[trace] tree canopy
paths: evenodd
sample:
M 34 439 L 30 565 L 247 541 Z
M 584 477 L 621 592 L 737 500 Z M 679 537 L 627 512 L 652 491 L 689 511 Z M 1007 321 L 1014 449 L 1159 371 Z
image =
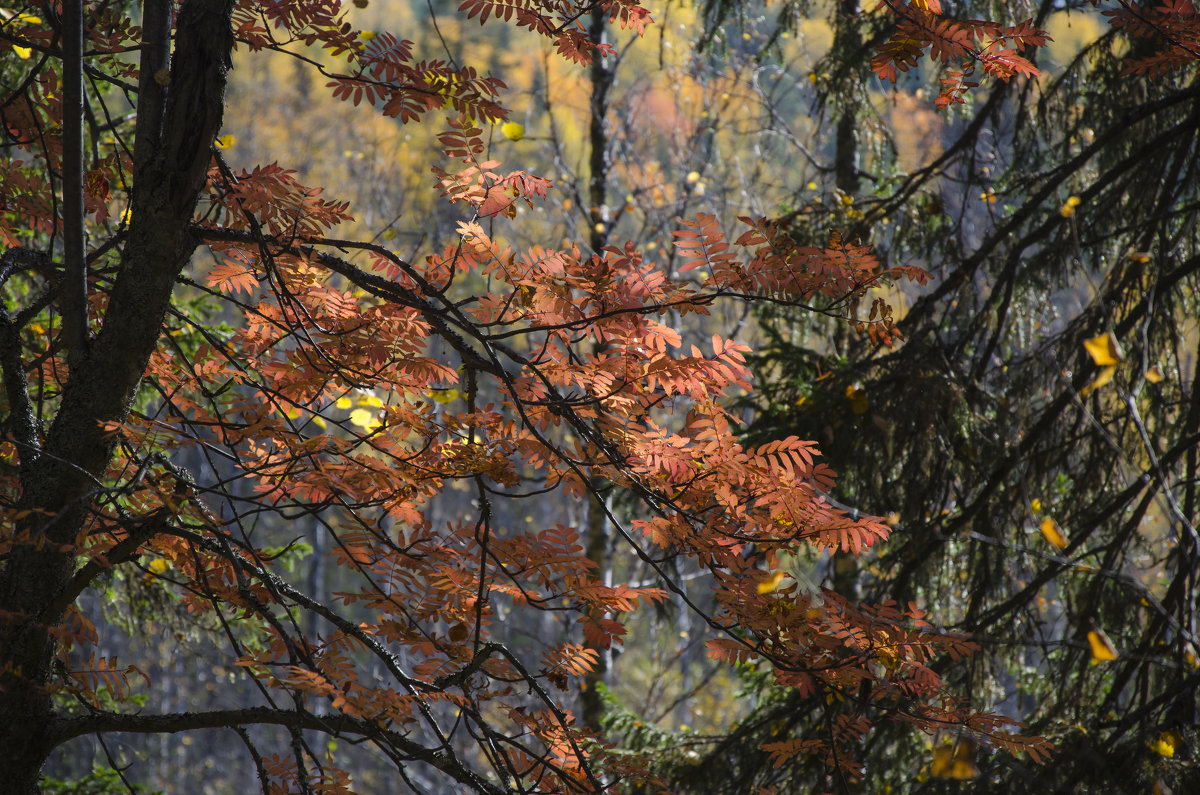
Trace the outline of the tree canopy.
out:
M 921 116 L 889 115 L 886 103 L 847 102 L 839 95 L 864 96 L 873 65 L 869 48 L 830 51 L 822 69 L 834 73 L 824 107 L 826 127 L 872 132 L 837 144 L 837 157 L 857 164 L 854 182 L 843 181 L 853 218 L 840 217 L 882 260 L 927 264 L 934 288 L 896 299 L 905 345 L 886 351 L 858 337 L 813 335 L 811 321 L 787 310 L 763 317 L 768 340 L 752 360 L 760 385 L 751 440 L 794 434 L 819 440 L 839 478 L 840 499 L 893 520 L 895 532 L 888 544 L 843 573 L 843 584 L 866 599 L 915 600 L 930 607 L 939 626 L 968 633 L 983 649 L 950 678 L 1057 744 L 1052 762 L 1039 768 L 985 752 L 964 734 L 945 732 L 933 750 L 880 740 L 873 752 L 892 763 L 908 757 L 910 775 L 934 774 L 922 787 L 937 792 L 938 778 L 955 778 L 952 760 L 972 775 L 974 791 L 1187 792 L 1198 782 L 1193 757 L 1200 664 L 1196 652 L 1197 512 L 1197 253 L 1195 16 L 1189 5 L 1046 3 L 1030 6 L 1034 28 L 1049 30 L 1055 41 L 1037 54 L 1038 80 L 987 83 L 970 91 L 933 136 L 920 132 Z M 800 195 L 784 215 L 801 237 L 837 220 Z M 867 42 L 879 34 L 869 21 L 846 17 L 844 41 Z M 902 162 L 914 136 L 930 147 L 923 160 Z M 958 75 L 939 78 L 955 105 Z M 994 13 L 988 4 L 966 4 L 964 14 Z
M 1116 5 L 1110 34 L 1055 69 L 1038 68 L 1051 4 L 1021 20 L 1002 8 L 942 8 L 937 1 L 834 6 L 821 111 L 833 126 L 833 202 L 744 215 L 733 229 L 712 212 L 669 213 L 703 191 L 699 171 L 667 187 L 606 128 L 616 63 L 655 20 L 635 0 L 469 0 L 439 19 L 492 26 L 510 49 L 536 41 L 588 80 L 587 187 L 503 167 L 495 142 L 527 134 L 509 108 L 508 77 L 453 51 L 439 25 L 427 46 L 355 23 L 367 1 L 149 0 L 142 5 L 68 1 L 0 9 L 0 62 L 3 436 L 0 457 L 0 776 L 14 792 L 38 792 L 48 759 L 94 737 L 118 779 L 132 789 L 110 737 L 220 735 L 264 792 L 344 792 L 377 788 L 349 772 L 382 765 L 387 786 L 421 792 L 773 791 L 804 781 L 845 790 L 886 769 L 916 733 L 957 739 L 934 757 L 935 779 L 976 771 L 977 748 L 1030 779 L 1088 782 L 1090 758 L 1132 746 L 1166 760 L 1193 738 L 1195 689 L 1196 437 L 1193 219 L 1196 14 L 1190 4 Z M 404 252 L 391 223 L 367 224 L 350 203 L 303 182 L 285 141 L 261 141 L 262 162 L 235 161 L 238 134 L 226 128 L 230 67 L 293 70 L 296 95 L 255 97 L 316 107 L 310 89 L 439 143 L 417 155 L 438 206 L 418 198 L 425 233 Z M 741 676 L 756 705 L 724 734 L 681 756 L 615 701 L 602 676 L 640 614 L 682 611 L 703 629 L 706 655 Z M 926 103 L 962 123 L 940 155 L 909 174 L 862 151 L 872 107 L 865 75 L 905 88 L 923 69 L 940 86 Z M 113 652 L 154 644 L 162 628 L 215 673 L 207 703 L 173 700 L 169 687 Z M 721 305 L 758 305 L 768 342 L 757 350 L 705 322 Z M 542 233 L 533 214 L 574 199 L 588 226 L 576 239 L 511 243 Z M 672 239 L 655 254 L 615 235 L 637 215 Z M 1049 775 L 1036 766 L 1074 737 L 1064 720 L 1087 730 Z M 709 52 L 723 58 L 718 21 L 735 6 L 711 5 Z M 610 170 L 636 182 L 617 213 Z M 829 582 L 806 581 L 824 555 Z M 783 3 L 785 23 L 809 9 Z M 834 337 L 815 350 L 812 327 Z

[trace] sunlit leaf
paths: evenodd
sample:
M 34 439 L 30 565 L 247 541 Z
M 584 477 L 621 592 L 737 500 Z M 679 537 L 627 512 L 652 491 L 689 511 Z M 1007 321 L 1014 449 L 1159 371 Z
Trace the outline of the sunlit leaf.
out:
M 1050 517 L 1045 517 L 1040 524 L 1040 529 L 1043 536 L 1051 545 L 1060 550 L 1065 549 L 1068 545 L 1068 541 L 1063 531 L 1056 521 Z
M 378 417 L 377 413 L 365 408 L 357 408 L 352 411 L 349 418 L 351 423 L 367 432 L 372 432 L 381 426 L 382 424 Z
M 1115 647 L 1102 629 L 1097 628 L 1089 631 L 1087 637 L 1092 654 L 1091 663 L 1095 665 L 1105 661 L 1117 659 L 1118 653 Z
M 514 142 L 522 140 L 525 135 L 525 126 L 516 122 L 507 122 L 502 125 L 500 130 L 503 136 L 509 140 Z
M 1084 346 L 1096 364 L 1102 367 L 1116 365 L 1122 358 L 1123 354 L 1114 332 L 1106 333 L 1084 341 Z
M 776 571 L 773 575 L 757 585 L 757 590 L 759 594 L 766 594 L 775 591 L 779 586 L 785 576 L 782 571 Z
M 934 756 L 931 766 L 931 774 L 934 778 L 956 780 L 967 780 L 975 778 L 979 772 L 975 764 L 976 744 L 970 740 L 962 740 L 954 745 L 942 745 L 934 750 Z
M 1171 730 L 1162 732 L 1150 745 L 1150 748 L 1162 757 L 1169 758 L 1174 756 L 1181 738 L 1178 732 Z
M 1108 384 L 1112 379 L 1116 370 L 1116 366 L 1107 366 L 1102 368 L 1094 380 L 1081 390 L 1081 395 L 1085 396 L 1098 389 Z
M 1149 368 L 1144 374 L 1145 379 L 1152 384 L 1156 384 L 1161 382 L 1165 379 L 1161 366 L 1156 364 Z

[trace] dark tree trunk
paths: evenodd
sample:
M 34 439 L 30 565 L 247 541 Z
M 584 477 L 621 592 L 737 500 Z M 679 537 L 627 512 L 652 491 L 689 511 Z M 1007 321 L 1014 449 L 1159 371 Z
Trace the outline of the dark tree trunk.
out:
M 60 404 L 43 441 L 31 433 L 20 447 L 22 492 L 18 504 L 20 519 L 0 572 L 0 777 L 5 793 L 34 793 L 46 757 L 60 739 L 49 691 L 56 649 L 53 632 L 73 600 L 70 584 L 76 573 L 77 546 L 115 445 L 102 423 L 125 421 L 157 340 L 177 276 L 197 245 L 188 228 L 211 160 L 211 144 L 221 124 L 226 76 L 233 44 L 230 0 L 187 0 L 179 10 L 174 61 L 168 81 L 162 72 L 170 4 L 164 0 L 146 2 L 146 42 L 140 106 L 152 123 L 138 122 L 131 220 L 117 278 L 99 334 L 89 343 L 86 339 L 86 307 L 79 304 L 80 279 L 69 283 L 60 306 L 65 328 L 74 329 L 77 339 L 69 340 L 72 368 Z M 26 392 L 18 348 L 15 358 L 8 349 L 3 363 L 5 387 L 10 396 Z M 64 218 L 67 225 L 82 225 L 82 215 Z M 72 65 L 68 52 L 63 68 Z
M 611 155 L 606 124 L 609 104 L 608 95 L 615 78 L 613 67 L 597 54 L 591 65 L 591 94 L 588 144 L 590 172 L 589 185 L 590 218 L 589 245 L 597 255 L 607 244 L 611 232 L 612 216 L 604 211 L 608 201 L 607 188 Z M 596 494 L 604 492 L 604 483 L 594 478 L 589 485 L 593 495 L 589 500 L 586 515 L 586 554 L 596 565 L 601 577 L 609 568 L 608 551 L 610 544 L 610 532 L 604 504 Z M 605 709 L 599 687 L 607 681 L 610 656 L 607 650 L 598 650 L 600 654 L 596 667 L 583 678 L 580 694 L 580 715 L 583 725 L 600 731 Z M 605 43 L 608 14 L 599 6 L 592 11 L 588 36 L 594 45 Z

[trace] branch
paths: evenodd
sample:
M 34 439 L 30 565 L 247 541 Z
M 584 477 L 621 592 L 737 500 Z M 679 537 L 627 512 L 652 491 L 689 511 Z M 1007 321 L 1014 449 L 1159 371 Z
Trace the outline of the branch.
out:
M 125 538 L 118 542 L 102 556 L 93 558 L 76 571 L 67 584 L 54 597 L 41 612 L 40 618 L 44 621 L 60 615 L 90 586 L 96 577 L 118 565 L 131 559 L 137 555 L 142 545 L 166 530 L 168 514 L 161 510 L 144 517 L 128 530 Z
M 231 58 L 230 0 L 188 0 L 180 6 L 176 52 L 161 140 L 133 187 L 133 211 L 120 266 L 101 329 L 83 362 L 73 370 L 44 446 L 46 453 L 22 484 L 21 509 L 32 511 L 28 516 L 60 515 L 55 542 L 70 543 L 81 525 L 85 506 L 75 503 L 109 462 L 114 441 L 102 428 L 102 422 L 126 419 L 161 328 L 178 272 L 187 264 L 196 242 L 187 229 L 211 159 L 211 144 L 221 123 L 226 74 Z
M 233 729 L 253 725 L 274 725 L 300 730 L 319 731 L 334 737 L 351 736 L 369 740 L 384 746 L 408 760 L 426 763 L 476 792 L 491 795 L 505 795 L 505 790 L 488 782 L 479 774 L 464 765 L 452 752 L 431 749 L 414 742 L 403 735 L 367 720 L 339 714 L 317 715 L 301 709 L 285 710 L 268 707 L 153 715 L 135 714 L 101 714 L 82 717 L 57 719 L 50 732 L 51 741 L 56 746 L 84 735 L 118 733 L 149 734 L 171 734 L 179 732 L 212 729 Z
M 84 161 L 83 11 L 83 0 L 67 0 L 63 4 L 61 32 L 63 55 L 62 79 L 63 83 L 63 150 L 62 173 L 64 258 L 64 290 L 62 296 L 62 322 L 68 350 L 68 363 L 74 372 L 87 353 L 88 339 L 87 269 L 85 254 Z
M 438 293 L 435 287 L 425 280 L 409 264 L 382 247 L 371 244 L 354 244 L 350 241 L 330 240 L 313 241 L 321 245 L 340 246 L 354 246 L 384 256 L 401 267 L 417 284 L 423 294 L 405 288 L 394 282 L 363 270 L 336 256 L 317 251 L 313 245 L 294 245 L 263 235 L 244 231 L 193 226 L 192 233 L 205 240 L 272 245 L 281 253 L 297 255 L 314 260 L 330 270 L 343 276 L 372 295 L 419 310 L 440 337 L 450 344 L 463 359 L 463 363 L 478 370 L 499 376 L 498 363 L 481 355 L 447 322 L 446 313 L 455 311 L 453 305 L 442 311 L 424 296 Z M 456 313 L 457 326 L 471 333 L 475 329 L 460 313 Z

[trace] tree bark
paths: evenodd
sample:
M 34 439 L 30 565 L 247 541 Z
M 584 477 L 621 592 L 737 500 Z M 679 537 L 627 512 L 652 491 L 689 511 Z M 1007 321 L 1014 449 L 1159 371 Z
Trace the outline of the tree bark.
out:
M 598 255 L 607 244 L 611 229 L 611 213 L 607 212 L 607 190 L 611 153 L 607 131 L 608 95 L 615 78 L 614 70 L 597 51 L 593 56 L 591 67 L 591 91 L 588 145 L 589 149 L 589 217 L 592 225 L 589 231 L 589 246 Z M 589 482 L 590 496 L 586 513 L 586 556 L 596 564 L 596 570 L 603 578 L 609 569 L 608 551 L 610 544 L 610 531 L 603 499 L 601 495 L 605 485 L 603 479 L 592 477 Z M 580 688 L 580 717 L 584 726 L 600 731 L 605 708 L 599 687 L 607 682 L 611 651 L 600 649 L 596 666 L 583 677 Z M 592 10 L 588 37 L 595 46 L 604 43 L 607 29 L 607 12 L 597 6 Z M 598 353 L 605 346 L 597 346 Z
M 173 69 L 157 76 L 168 84 L 161 128 L 138 125 L 135 149 L 141 156 L 135 170 L 130 225 L 114 288 L 97 339 L 80 356 L 72 345 L 72 369 L 57 412 L 39 449 L 23 450 L 18 525 L 0 569 L 0 758 L 0 778 L 7 793 L 35 793 L 44 761 L 57 742 L 52 699 L 48 691 L 57 646 L 50 630 L 61 622 L 65 611 L 49 609 L 74 573 L 93 498 L 102 487 L 115 443 L 102 424 L 126 421 L 150 356 L 155 347 L 177 277 L 198 243 L 187 231 L 211 161 L 211 145 L 221 125 L 226 79 L 233 43 L 230 0 L 187 0 L 179 10 Z M 9 393 L 23 389 L 24 369 L 5 363 L 4 376 Z M 60 304 L 62 313 L 87 311 L 69 297 Z M 163 12 L 166 0 L 149 0 L 148 11 Z M 63 326 L 74 328 L 87 322 L 76 314 Z M 81 215 L 64 219 L 67 224 L 83 224 Z

